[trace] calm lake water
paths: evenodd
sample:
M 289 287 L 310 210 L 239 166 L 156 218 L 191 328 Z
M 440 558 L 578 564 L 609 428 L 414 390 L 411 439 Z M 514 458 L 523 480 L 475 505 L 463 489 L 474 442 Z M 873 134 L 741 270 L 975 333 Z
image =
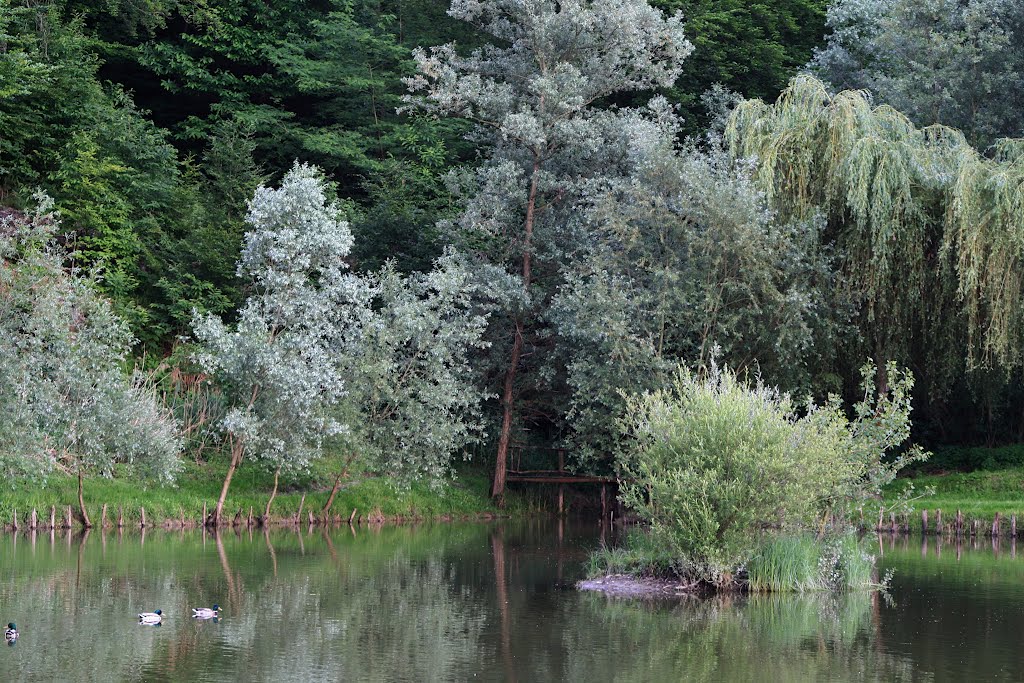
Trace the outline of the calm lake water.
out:
M 883 540 L 881 566 L 895 570 L 890 600 L 870 595 L 694 599 L 671 603 L 614 599 L 571 591 L 587 552 L 598 542 L 598 528 L 545 521 L 523 524 L 443 524 L 415 527 L 223 533 L 218 537 L 200 532 L 109 533 L 0 536 L 0 622 L 16 621 L 22 634 L 15 647 L 0 647 L 0 681 L 335 681 L 787 681 L 897 681 L 1024 680 L 1024 551 L 983 542 L 977 548 Z M 222 605 L 224 617 L 216 622 L 191 620 L 189 607 Z M 138 625 L 136 613 L 161 608 L 167 617 L 161 627 Z

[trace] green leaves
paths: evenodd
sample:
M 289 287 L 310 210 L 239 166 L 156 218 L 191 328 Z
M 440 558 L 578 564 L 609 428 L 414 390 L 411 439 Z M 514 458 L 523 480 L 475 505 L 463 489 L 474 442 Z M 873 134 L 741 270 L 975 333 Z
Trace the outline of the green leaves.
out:
M 844 276 L 840 282 L 860 304 L 860 326 L 872 343 L 862 355 L 907 359 L 912 350 L 923 349 L 928 366 L 953 364 L 1013 367 L 1019 364 L 1021 288 L 1016 286 L 1024 269 L 1019 244 L 1024 225 L 1020 214 L 1024 169 L 1017 155 L 986 157 L 970 146 L 959 132 L 939 126 L 917 129 L 906 116 L 885 105 L 874 107 L 867 93 L 848 90 L 832 97 L 821 82 L 806 76 L 797 78 L 773 106 L 748 100 L 737 108 L 729 121 L 727 137 L 733 157 L 756 159 L 755 178 L 780 218 L 804 217 L 821 211 L 829 220 L 825 239 L 837 248 Z M 939 340 L 959 337 L 959 344 Z
M 810 65 L 816 74 L 838 90 L 869 89 L 878 102 L 891 105 L 921 126 L 940 124 L 961 130 L 970 142 L 982 150 L 1001 137 L 1020 137 L 1024 132 L 1021 89 L 1024 63 L 1024 6 L 1019 1 L 983 0 L 835 0 L 828 9 L 828 23 L 831 30 L 826 47 L 820 51 Z
M 0 353 L 4 360 L 0 367 L 0 435 L 0 468 L 5 474 L 40 479 L 59 463 L 71 470 L 110 475 L 119 462 L 160 480 L 169 480 L 177 469 L 181 444 L 173 418 L 138 378 L 126 378 L 123 371 L 132 339 L 128 328 L 96 290 L 96 279 L 65 267 L 69 256 L 56 239 L 58 226 L 46 203 L 33 215 L 10 212 L 0 217 Z
M 909 436 L 909 395 L 913 379 L 890 366 L 891 393 L 875 399 L 871 367 L 865 369 L 865 399 L 855 407 L 855 419 L 849 421 L 836 398 L 823 406 L 810 405 L 799 411 L 788 396 L 759 382 L 748 386 L 729 369 L 712 364 L 703 375 L 680 367 L 666 388 L 629 397 L 621 427 L 628 440 L 617 454 L 623 502 L 649 523 L 656 542 L 671 548 L 681 572 L 717 584 L 747 561 L 765 530 L 797 533 L 815 529 L 831 516 L 840 527 L 853 508 L 876 496 L 902 466 L 924 456 L 914 449 L 889 460 L 885 456 Z

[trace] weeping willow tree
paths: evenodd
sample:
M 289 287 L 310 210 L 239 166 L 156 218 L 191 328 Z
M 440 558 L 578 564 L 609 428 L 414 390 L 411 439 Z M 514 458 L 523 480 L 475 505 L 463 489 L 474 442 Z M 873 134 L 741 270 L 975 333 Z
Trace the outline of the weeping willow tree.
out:
M 727 121 L 726 138 L 732 157 L 755 159 L 755 178 L 780 219 L 805 218 L 820 212 L 827 218 L 827 237 L 842 254 L 843 281 L 859 304 L 859 320 L 864 340 L 881 368 L 890 358 L 906 362 L 916 346 L 935 383 L 947 385 L 953 369 L 1019 368 L 1021 364 L 1024 233 L 1024 140 L 1001 140 L 988 156 L 971 147 L 960 132 L 943 126 L 915 127 L 906 116 L 888 106 L 874 106 L 867 91 L 845 91 L 832 96 L 821 82 L 809 76 L 799 76 L 773 105 L 754 100 L 742 102 Z M 879 376 L 880 388 L 885 389 L 886 377 Z

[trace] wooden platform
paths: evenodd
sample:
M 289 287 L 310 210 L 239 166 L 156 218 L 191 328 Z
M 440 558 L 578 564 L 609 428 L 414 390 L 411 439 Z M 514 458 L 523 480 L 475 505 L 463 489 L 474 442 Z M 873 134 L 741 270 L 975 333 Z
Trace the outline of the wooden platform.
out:
M 617 480 L 613 477 L 604 477 L 588 475 L 575 475 L 562 471 L 555 470 L 517 471 L 509 470 L 506 474 L 506 481 L 513 482 L 564 484 L 616 484 Z

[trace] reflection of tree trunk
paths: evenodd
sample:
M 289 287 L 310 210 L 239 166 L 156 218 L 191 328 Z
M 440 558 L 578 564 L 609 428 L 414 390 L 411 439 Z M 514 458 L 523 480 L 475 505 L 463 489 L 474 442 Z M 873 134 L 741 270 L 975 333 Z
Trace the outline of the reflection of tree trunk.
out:
M 269 533 L 269 529 L 264 526 L 264 536 L 266 545 L 270 556 L 272 561 L 273 571 L 274 576 L 277 577 L 277 567 L 276 554 L 270 539 Z
M 76 583 L 75 581 L 76 588 L 80 586 L 80 580 L 84 547 L 90 533 L 90 529 L 86 528 L 81 536 L 79 540 L 77 557 L 76 574 Z
M 559 517 L 557 524 L 557 545 L 556 554 L 557 556 L 556 579 L 560 588 L 563 581 L 563 555 L 564 533 L 564 518 Z M 604 528 L 602 523 L 602 541 Z
M 228 586 L 229 595 L 236 606 L 240 604 L 237 591 L 235 580 L 230 568 L 219 530 L 214 531 L 215 541 L 219 558 Z
M 80 508 L 81 521 L 84 528 L 88 529 L 92 527 L 84 502 L 83 491 L 83 474 L 81 466 L 79 464 L 78 473 L 78 497 Z
M 502 497 L 504 493 L 507 467 L 507 459 L 514 413 L 514 386 L 523 345 L 522 322 L 517 316 L 515 334 L 509 363 L 506 371 L 502 396 L 503 416 L 496 461 L 495 474 L 492 492 L 492 497 Z M 524 228 L 522 278 L 524 294 L 528 295 L 531 282 L 532 235 L 534 226 L 541 158 L 535 152 L 526 209 Z
M 337 567 L 339 564 L 339 558 L 336 550 L 334 546 L 328 530 L 325 527 L 322 532 L 333 564 Z
M 501 641 L 502 658 L 505 671 L 505 680 L 514 683 L 516 678 L 512 662 L 511 643 L 511 629 L 504 553 L 505 549 L 504 540 L 497 529 L 491 536 L 491 540 L 497 598 L 500 615 L 501 627 Z
M 219 526 L 223 509 L 231 480 L 242 458 L 243 448 L 243 442 L 240 438 L 232 436 L 230 440 L 231 442 L 231 460 L 216 507 L 209 522 L 213 526 Z
M 871 618 L 874 635 L 874 648 L 876 652 L 884 652 L 880 606 L 880 591 L 872 591 L 871 596 Z

